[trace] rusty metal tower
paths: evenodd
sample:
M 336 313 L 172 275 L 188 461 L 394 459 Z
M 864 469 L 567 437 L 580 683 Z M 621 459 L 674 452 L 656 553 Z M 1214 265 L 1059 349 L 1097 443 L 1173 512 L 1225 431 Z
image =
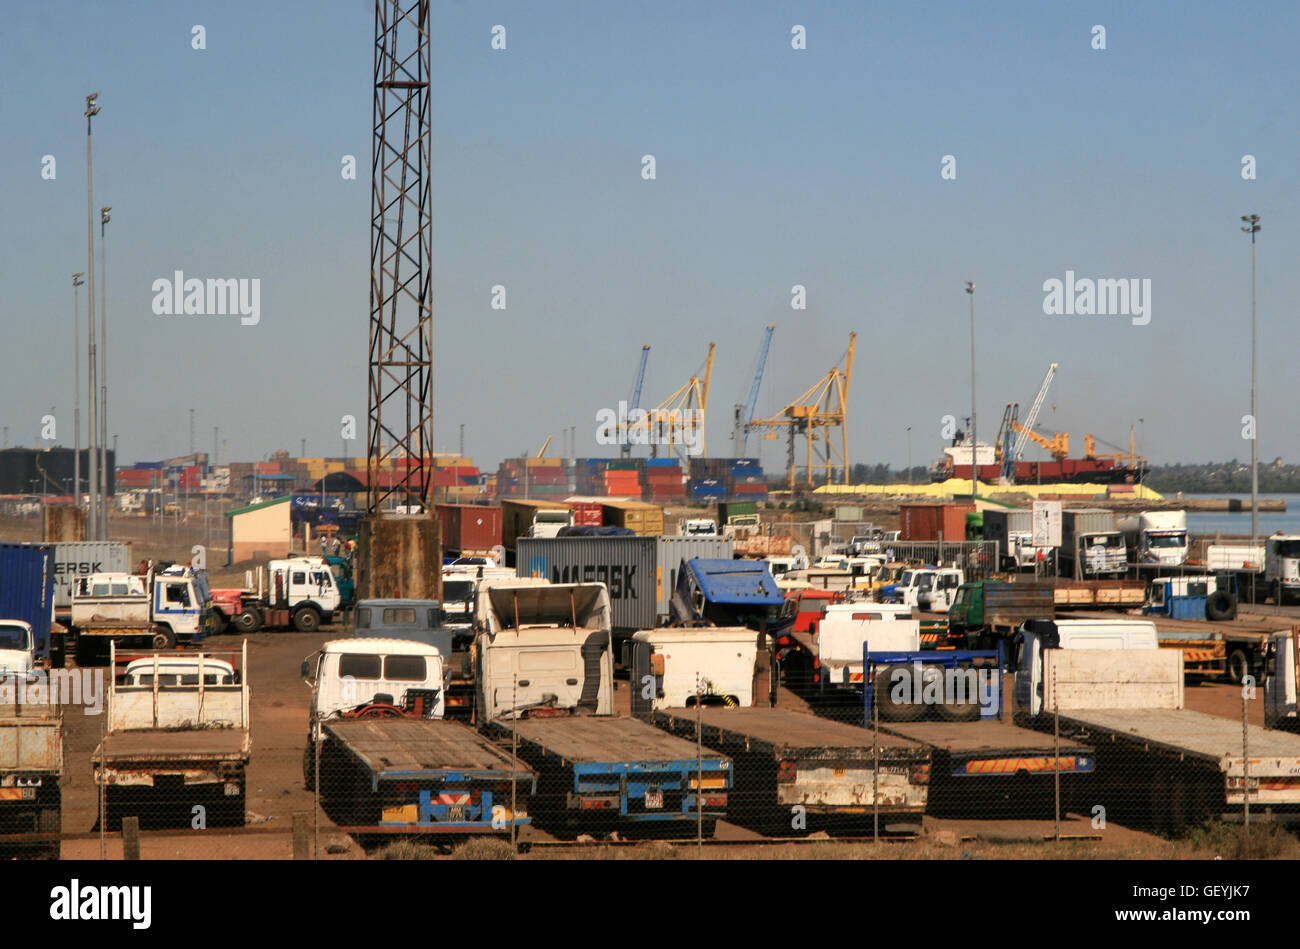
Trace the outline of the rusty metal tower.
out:
M 398 504 L 425 506 L 433 445 L 430 151 L 430 0 L 375 0 L 375 16 L 368 426 L 368 514 L 376 515 L 390 499 Z

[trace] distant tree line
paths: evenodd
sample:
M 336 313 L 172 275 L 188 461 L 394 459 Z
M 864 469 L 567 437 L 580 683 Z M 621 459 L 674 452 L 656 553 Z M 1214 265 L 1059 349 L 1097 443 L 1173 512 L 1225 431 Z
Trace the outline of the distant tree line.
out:
M 1144 481 L 1149 487 L 1164 494 L 1180 491 L 1188 493 L 1249 493 L 1251 485 L 1251 468 L 1249 463 L 1233 459 L 1226 462 L 1214 462 L 1203 464 L 1177 464 L 1149 467 Z M 1264 493 L 1300 492 L 1300 465 L 1283 464 L 1280 458 L 1268 463 L 1261 462 L 1259 468 L 1259 490 Z

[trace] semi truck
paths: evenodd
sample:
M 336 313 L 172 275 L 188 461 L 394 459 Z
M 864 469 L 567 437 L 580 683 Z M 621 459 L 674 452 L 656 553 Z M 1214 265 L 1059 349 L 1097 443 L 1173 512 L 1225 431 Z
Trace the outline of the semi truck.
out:
M 1263 543 L 1256 545 L 1208 545 L 1206 553 L 1206 568 L 1212 571 L 1233 571 L 1237 576 L 1237 582 L 1246 599 L 1257 602 L 1260 594 L 1270 595 L 1276 605 L 1284 605 L 1300 592 L 1300 536 L 1278 532 L 1263 539 Z
M 1079 579 L 1123 578 L 1128 569 L 1127 548 L 1123 534 L 1116 526 L 1114 512 L 1101 509 L 1067 509 L 1062 512 L 1062 544 L 1059 554 L 1061 570 L 1063 574 Z
M 1117 526 L 1125 536 L 1127 547 L 1132 551 L 1134 562 L 1141 565 L 1178 566 L 1186 563 L 1189 552 L 1186 511 L 1145 511 L 1119 519 Z
M 1155 624 L 1149 621 L 1039 620 L 1027 622 L 1016 637 L 1014 699 L 1017 722 L 1089 743 L 1095 748 L 1097 773 L 1106 775 L 1107 784 L 1093 795 L 1112 821 L 1150 826 L 1166 834 L 1176 834 L 1209 818 L 1242 810 L 1248 793 L 1253 805 L 1283 810 L 1300 808 L 1300 737 L 1185 708 L 1183 652 L 1159 647 Z
M 487 734 L 512 747 L 537 771 L 538 783 L 530 812 L 539 826 L 564 837 L 583 831 L 678 836 L 694 833 L 699 823 L 707 836 L 726 811 L 731 778 L 730 760 L 711 751 L 700 755 L 695 745 L 663 733 L 641 719 L 615 716 L 610 601 L 603 583 L 579 583 L 526 587 L 489 587 L 479 592 L 481 625 L 476 637 L 477 719 Z
M 349 567 L 344 560 L 342 573 L 335 557 L 301 556 L 268 561 L 265 588 L 261 568 L 257 569 L 256 590 L 250 584 L 243 589 L 225 588 L 212 591 L 215 613 L 241 633 L 248 634 L 264 629 L 294 629 L 300 632 L 314 632 L 323 624 L 329 624 L 354 598 L 354 583 Z
M 126 672 L 113 676 L 108 688 L 104 738 L 91 755 L 95 785 L 103 789 L 100 819 L 106 829 L 117 830 L 124 816 L 138 816 L 142 827 L 192 826 L 199 806 L 206 826 L 245 825 L 246 770 L 251 757 L 250 690 L 247 673 L 247 642 L 238 650 L 186 653 L 119 654 L 116 641 L 109 642 L 109 669 L 117 670 L 119 655 L 126 660 Z
M 302 674 L 312 691 L 309 733 L 303 759 L 304 782 L 309 791 L 318 788 L 324 808 L 345 830 L 363 839 L 414 834 L 429 836 L 508 835 L 530 822 L 527 801 L 537 788 L 534 770 L 464 724 L 447 720 L 443 657 L 434 645 L 402 639 L 356 638 L 330 641 L 303 662 Z
M 92 665 L 102 660 L 111 645 L 173 649 L 180 644 L 197 644 L 214 632 L 215 622 L 206 573 L 187 566 L 171 566 L 160 571 L 150 568 L 146 574 L 109 573 L 78 577 L 74 585 L 70 635 L 78 666 Z
M 64 757 L 61 705 L 22 705 L 15 690 L 0 685 L 0 835 L 22 835 L 19 845 L 57 859 L 60 853 L 61 811 L 61 793 Z M 16 621 L 0 620 L 0 635 Z

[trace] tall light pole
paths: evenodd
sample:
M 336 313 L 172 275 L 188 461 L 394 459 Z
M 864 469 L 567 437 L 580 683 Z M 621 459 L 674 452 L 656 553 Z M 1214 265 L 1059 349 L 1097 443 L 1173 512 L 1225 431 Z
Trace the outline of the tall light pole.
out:
M 966 281 L 966 291 L 970 297 L 970 327 L 971 349 L 971 427 L 972 463 L 972 504 L 977 496 L 978 480 L 977 449 L 976 397 L 975 352 L 974 296 L 975 284 L 971 281 Z
M 98 396 L 96 376 L 96 343 L 94 319 L 94 276 L 95 266 L 93 251 L 93 173 L 91 139 L 92 129 L 92 118 L 101 110 L 97 104 L 98 92 L 86 96 L 85 114 L 87 121 L 88 226 L 88 318 L 89 332 L 88 357 L 90 409 L 89 456 L 90 503 L 89 508 L 89 540 L 99 540 L 98 451 Z
M 106 312 L 106 226 L 110 219 L 111 207 L 105 206 L 100 209 L 101 221 L 101 255 L 100 360 L 99 366 L 100 386 L 100 491 L 102 515 L 100 534 L 100 538 L 106 541 L 109 537 L 108 522 L 109 490 L 107 403 L 107 372 L 106 367 L 107 345 Z
M 72 281 L 74 288 L 74 480 L 73 496 L 75 509 L 80 509 L 81 505 L 80 433 L 80 367 L 79 288 L 84 285 L 83 272 L 72 274 Z
M 911 438 L 912 426 L 906 427 L 907 439 L 907 459 L 908 457 L 907 468 L 908 483 L 910 487 L 913 483 L 912 466 L 912 447 Z
M 1258 213 L 1241 217 L 1245 225 L 1241 228 L 1243 232 L 1249 233 L 1251 238 L 1252 290 L 1251 298 L 1252 315 L 1251 330 L 1251 372 L 1250 411 L 1252 431 L 1251 446 L 1251 497 L 1252 501 L 1251 532 L 1251 548 L 1256 544 L 1258 535 L 1258 454 L 1257 450 L 1258 424 L 1256 401 L 1257 367 L 1256 302 L 1256 270 L 1255 235 L 1260 229 Z

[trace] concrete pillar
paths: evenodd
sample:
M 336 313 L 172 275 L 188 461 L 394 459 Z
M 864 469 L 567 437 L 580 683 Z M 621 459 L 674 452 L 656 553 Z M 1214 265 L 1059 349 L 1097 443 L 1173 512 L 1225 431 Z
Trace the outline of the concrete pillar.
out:
M 44 541 L 48 543 L 85 541 L 86 537 L 86 513 L 83 509 L 70 505 L 54 505 L 46 504 L 44 508 L 43 528 L 44 532 Z
M 383 515 L 368 517 L 362 521 L 358 540 L 355 568 L 358 599 L 399 597 L 409 599 L 441 599 L 441 569 L 442 555 L 440 522 L 430 513 L 409 515 Z

